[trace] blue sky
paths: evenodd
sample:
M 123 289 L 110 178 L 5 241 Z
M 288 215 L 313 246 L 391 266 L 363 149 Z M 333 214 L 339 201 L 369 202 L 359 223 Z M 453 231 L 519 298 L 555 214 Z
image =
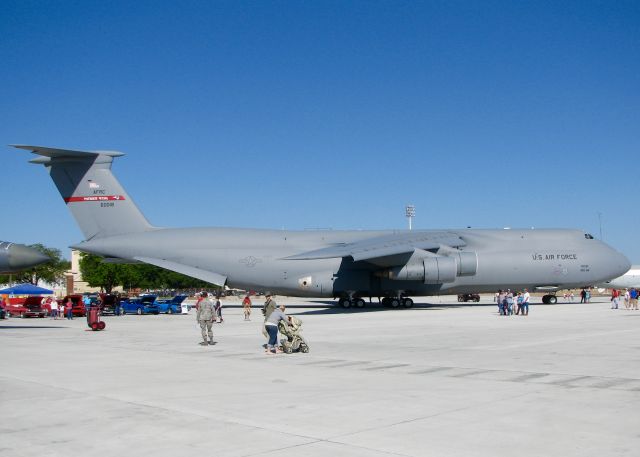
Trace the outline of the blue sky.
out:
M 640 3 L 629 1 L 606 2 L 444 1 L 425 2 L 257 1 L 176 2 L 4 1 L 0 7 L 0 101 L 0 139 L 4 142 L 84 149 L 116 149 L 128 154 L 115 162 L 113 170 L 149 220 L 159 226 L 230 226 L 299 229 L 314 228 L 354 229 L 405 228 L 404 205 L 411 202 L 418 208 L 414 228 L 499 227 L 573 227 L 599 235 L 598 211 L 602 214 L 604 239 L 640 264 L 638 196 L 640 192 Z M 31 154 L 5 147 L 2 159 L 3 220 L 0 238 L 25 243 L 41 242 L 61 249 L 83 239 L 44 168 L 26 164 Z

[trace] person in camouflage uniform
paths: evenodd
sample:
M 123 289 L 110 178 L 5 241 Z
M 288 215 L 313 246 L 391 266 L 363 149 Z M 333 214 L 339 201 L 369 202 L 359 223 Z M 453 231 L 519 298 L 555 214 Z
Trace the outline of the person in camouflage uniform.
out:
M 213 304 L 211 300 L 207 298 L 207 293 L 203 291 L 203 300 L 200 301 L 197 312 L 197 320 L 200 324 L 203 341 L 202 345 L 214 344 L 212 328 L 215 314 Z

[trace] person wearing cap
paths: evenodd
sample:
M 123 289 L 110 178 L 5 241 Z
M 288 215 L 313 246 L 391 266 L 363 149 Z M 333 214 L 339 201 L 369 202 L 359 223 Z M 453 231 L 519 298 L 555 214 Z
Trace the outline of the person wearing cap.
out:
M 285 305 L 280 305 L 279 309 L 273 310 L 265 321 L 265 328 L 268 334 L 269 338 L 265 352 L 268 354 L 274 354 L 277 352 L 282 352 L 281 350 L 277 350 L 278 325 L 281 320 L 288 326 L 289 322 L 287 315 L 285 313 Z
M 200 325 L 203 342 L 199 344 L 206 346 L 209 344 L 214 345 L 212 327 L 215 313 L 212 301 L 207 298 L 207 293 L 203 292 L 201 295 L 202 299 L 199 303 L 197 311 L 197 320 Z

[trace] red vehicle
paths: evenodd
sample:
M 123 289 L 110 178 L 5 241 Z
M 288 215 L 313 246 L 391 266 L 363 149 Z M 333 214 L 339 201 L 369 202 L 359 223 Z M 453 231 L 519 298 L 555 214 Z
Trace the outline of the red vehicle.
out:
M 79 294 L 74 294 L 72 295 L 66 295 L 63 299 L 58 301 L 60 309 L 64 309 L 64 308 L 69 297 L 72 301 L 73 306 L 72 309 L 72 313 L 74 317 L 82 317 L 86 316 L 86 310 L 83 301 L 83 296 Z M 62 315 L 66 315 L 63 310 Z
M 43 297 L 39 296 L 30 296 L 26 298 L 8 298 L 9 304 L 6 306 L 7 314 L 13 317 L 17 316 L 22 318 L 33 317 L 37 317 L 44 318 L 47 313 L 45 309 L 42 308 L 41 303 Z

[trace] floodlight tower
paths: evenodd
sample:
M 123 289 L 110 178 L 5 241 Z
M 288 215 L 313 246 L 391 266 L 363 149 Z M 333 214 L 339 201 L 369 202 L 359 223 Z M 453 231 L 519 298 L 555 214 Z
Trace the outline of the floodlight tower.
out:
M 408 205 L 405 207 L 406 217 L 408 218 L 409 222 L 409 230 L 412 230 L 412 221 L 415 216 L 415 206 L 413 205 Z

